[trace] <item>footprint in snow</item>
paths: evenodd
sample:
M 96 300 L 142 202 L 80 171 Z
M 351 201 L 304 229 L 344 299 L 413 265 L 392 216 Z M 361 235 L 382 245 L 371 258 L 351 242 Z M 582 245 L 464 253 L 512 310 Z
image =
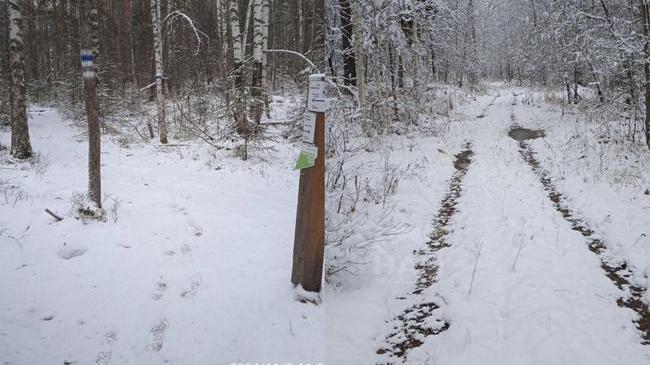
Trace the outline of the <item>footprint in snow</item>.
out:
M 179 213 L 186 216 L 188 215 L 187 209 L 184 207 L 182 207 L 175 203 L 173 203 L 169 205 L 172 209 L 174 212 Z
M 181 293 L 181 297 L 185 298 L 192 297 L 195 295 L 202 281 L 202 278 L 200 274 L 197 274 L 190 278 L 190 283 L 189 288 L 185 290 Z
M 68 260 L 73 258 L 76 257 L 81 256 L 87 252 L 87 248 L 86 248 L 82 246 L 67 245 L 58 250 L 57 254 L 60 258 L 64 260 Z
M 166 318 L 162 318 L 154 324 L 154 325 L 151 329 L 152 338 L 150 346 L 151 350 L 155 352 L 159 352 L 163 348 L 165 333 L 168 328 L 168 323 Z
M 161 276 L 161 280 L 156 283 L 154 291 L 151 296 L 154 301 L 157 301 L 162 298 L 167 288 L 168 287 L 166 283 L 162 281 L 162 277 Z
M 197 237 L 202 235 L 202 227 L 201 227 L 198 225 L 192 220 L 188 220 L 187 222 L 188 230 L 190 230 L 194 236 L 198 236 Z
M 103 345 L 108 348 L 107 350 L 98 352 L 97 357 L 95 363 L 97 365 L 105 365 L 109 364 L 112 356 L 112 351 L 110 348 L 117 340 L 117 333 L 114 331 L 108 331 L 104 336 Z
M 186 245 L 181 246 L 180 250 L 182 254 L 186 255 L 191 256 L 192 252 L 191 246 L 188 245 L 188 244 L 184 244 Z

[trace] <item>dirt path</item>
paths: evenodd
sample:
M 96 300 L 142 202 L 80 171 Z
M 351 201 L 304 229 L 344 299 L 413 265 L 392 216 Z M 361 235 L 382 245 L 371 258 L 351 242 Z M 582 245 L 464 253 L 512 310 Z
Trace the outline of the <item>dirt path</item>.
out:
M 394 331 L 387 336 L 386 341 L 387 346 L 376 351 L 379 355 L 387 354 L 392 358 L 404 358 L 411 349 L 421 346 L 425 337 L 439 334 L 449 328 L 449 323 L 439 319 L 432 318 L 434 311 L 440 308 L 434 301 L 430 301 L 422 295 L 423 291 L 434 284 L 439 267 L 437 261 L 436 252 L 450 245 L 446 239 L 449 232 L 449 223 L 456 211 L 456 206 L 462 191 L 462 182 L 471 163 L 472 151 L 470 142 L 464 145 L 464 150 L 455 156 L 454 165 L 456 171 L 450 181 L 448 191 L 441 203 L 441 206 L 434 222 L 434 229 L 425 248 L 414 253 L 423 259 L 416 264 L 415 268 L 418 273 L 415 289 L 411 295 L 416 297 L 416 303 L 411 305 L 394 318 Z M 407 297 L 401 297 L 402 301 Z
M 450 246 L 447 236 L 450 232 L 449 226 L 452 219 L 458 211 L 457 205 L 463 190 L 462 182 L 472 162 L 473 151 L 471 142 L 465 142 L 460 153 L 455 155 L 453 163 L 455 171 L 449 182 L 447 192 L 441 202 L 440 207 L 433 223 L 433 229 L 429 240 L 424 248 L 413 253 L 421 258 L 415 266 L 417 273 L 417 278 L 413 292 L 406 296 L 396 299 L 414 302 L 393 319 L 393 331 L 386 337 L 385 345 L 376 352 L 388 359 L 380 362 L 388 364 L 405 360 L 408 352 L 423 345 L 425 337 L 439 334 L 449 329 L 449 323 L 435 315 L 435 311 L 441 307 L 422 293 L 435 283 L 439 265 L 437 261 L 437 252 Z M 476 119 L 484 119 L 490 109 L 501 95 L 497 93 L 487 105 L 483 106 Z
M 521 156 L 536 174 L 554 207 L 571 226 L 573 230 L 579 232 L 585 239 L 589 250 L 598 256 L 604 273 L 623 294 L 616 302 L 621 307 L 629 308 L 638 314 L 638 318 L 633 321 L 641 334 L 643 345 L 650 345 L 650 311 L 648 305 L 643 300 L 647 290 L 638 286 L 633 285 L 628 281 L 633 274 L 626 262 L 612 262 L 608 260 L 607 249 L 608 245 L 589 226 L 583 219 L 578 217 L 575 210 L 571 208 L 569 203 L 555 185 L 549 172 L 543 168 L 535 156 L 535 151 L 526 140 L 544 137 L 544 132 L 540 130 L 536 131 L 527 130 L 514 126 L 509 133 L 511 137 L 519 142 L 519 148 Z
M 650 347 L 641 345 L 648 342 L 648 306 L 642 301 L 645 291 L 630 284 L 627 266 L 609 263 L 605 258 L 606 245 L 571 208 L 553 184 L 548 172 L 541 167 L 525 139 L 545 137 L 542 131 L 510 128 L 517 122 L 526 119 L 525 109 L 517 104 L 516 94 L 513 99 L 484 97 L 467 108 L 467 119 L 456 133 L 464 139 L 473 141 L 456 158 L 456 170 L 434 222 L 430 243 L 415 254 L 423 258 L 416 267 L 418 279 L 410 293 L 398 299 L 404 302 L 406 309 L 392 320 L 392 329 L 378 352 L 381 363 L 499 364 L 538 363 L 643 364 L 650 360 Z M 501 95 L 512 94 L 513 90 L 501 89 Z

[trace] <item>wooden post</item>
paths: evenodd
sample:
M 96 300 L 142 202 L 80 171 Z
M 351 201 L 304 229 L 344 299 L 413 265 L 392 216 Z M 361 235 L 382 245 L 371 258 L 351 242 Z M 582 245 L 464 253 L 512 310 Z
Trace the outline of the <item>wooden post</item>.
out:
M 316 112 L 316 118 L 314 134 L 314 143 L 318 150 L 314 166 L 300 171 L 300 176 L 294 245 L 291 282 L 295 285 L 300 285 L 307 291 L 317 292 L 321 291 L 325 237 L 325 120 L 324 105 L 325 101 L 322 95 L 322 85 L 315 87 L 320 90 L 320 100 L 318 91 L 313 94 L 314 83 L 323 82 L 325 76 L 319 74 L 310 76 L 310 91 L 308 107 L 312 112 Z

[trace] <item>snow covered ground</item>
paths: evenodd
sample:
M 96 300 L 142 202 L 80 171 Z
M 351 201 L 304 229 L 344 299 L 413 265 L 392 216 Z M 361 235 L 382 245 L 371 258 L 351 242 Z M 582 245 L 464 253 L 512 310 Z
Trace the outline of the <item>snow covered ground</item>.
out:
M 41 173 L 22 165 L 3 165 L 2 180 L 22 188 L 27 198 L 1 207 L 2 294 L 0 301 L 0 359 L 9 364 L 81 363 L 135 363 L 228 363 L 232 361 L 317 360 L 324 355 L 315 345 L 320 339 L 321 309 L 294 301 L 289 279 L 298 180 L 292 170 L 295 152 L 290 145 L 278 151 L 276 164 L 244 163 L 232 158 L 211 157 L 206 148 L 139 146 L 125 149 L 105 138 L 103 153 L 103 189 L 120 203 L 112 215 L 113 200 L 107 198 L 105 205 L 110 214 L 106 223 L 83 222 L 73 218 L 71 196 L 86 189 L 86 144 L 78 131 L 51 109 L 34 108 L 29 112 L 33 145 L 47 169 Z M 303 332 L 304 341 L 279 342 L 266 340 Z M 46 207 L 66 217 L 58 223 L 42 211 Z M 7 133 L 2 134 L 3 145 L 9 141 Z
M 388 137 L 381 152 L 367 152 L 368 164 L 382 164 L 387 155 L 391 163 L 418 168 L 403 178 L 394 197 L 393 218 L 408 225 L 408 231 L 371 247 L 355 275 L 342 275 L 323 289 L 320 306 L 294 301 L 295 292 L 289 283 L 298 176 L 292 169 L 298 149 L 287 142 L 274 143 L 276 153 L 246 163 L 198 144 L 164 147 L 149 145 L 123 146 L 106 137 L 103 146 L 103 188 L 109 217 L 105 223 L 77 221 L 72 211 L 75 193 L 86 191 L 86 144 L 83 131 L 49 108 L 32 107 L 29 114 L 33 148 L 41 154 L 36 164 L 9 164 L 6 149 L 0 156 L 0 364 L 207 364 L 256 363 L 369 364 L 403 360 L 378 355 L 398 316 L 407 305 L 423 297 L 439 306 L 428 318 L 449 322 L 449 328 L 436 336 L 421 337 L 422 344 L 407 351 L 406 364 L 649 364 L 650 346 L 641 346 L 641 335 L 634 326 L 636 313 L 615 303 L 622 294 L 603 273 L 598 256 L 589 251 L 584 239 L 554 208 L 537 176 L 521 157 L 518 144 L 506 135 L 511 124 L 545 129 L 547 137 L 530 142 L 544 168 L 550 171 L 574 208 L 609 246 L 606 254 L 631 264 L 636 285 L 647 287 L 650 258 L 650 196 L 642 193 L 650 186 L 647 153 L 640 155 L 639 168 L 615 171 L 639 171 L 622 185 L 603 178 L 597 184 L 586 178 L 594 171 L 577 168 L 580 149 L 566 147 L 566 140 L 577 128 L 552 105 L 513 105 L 513 91 L 520 95 L 524 90 L 493 84 L 487 95 L 478 97 L 450 118 L 431 122 L 441 133 Z M 469 141 L 473 154 L 449 228 L 446 247 L 433 254 L 439 266 L 435 282 L 417 297 L 413 295 L 420 257 L 412 252 L 424 249 L 454 170 L 454 156 Z M 46 207 L 66 218 L 58 223 L 43 211 Z M 8 145 L 9 131 L 0 131 L 0 144 Z
M 449 330 L 437 336 L 431 336 L 407 358 L 413 363 L 465 364 L 479 363 L 544 364 L 588 363 L 593 364 L 643 364 L 650 360 L 650 347 L 642 346 L 640 336 L 633 324 L 636 314 L 630 310 L 617 307 L 616 302 L 621 293 L 604 274 L 597 256 L 590 252 L 582 235 L 571 227 L 553 207 L 539 180 L 519 155 L 517 142 L 507 137 L 508 128 L 514 124 L 550 129 L 562 127 L 557 123 L 547 123 L 548 119 L 538 119 L 536 124 L 530 121 L 534 115 L 528 107 L 512 106 L 512 90 L 500 90 L 500 97 L 484 112 L 485 117 L 473 120 L 470 113 L 459 134 L 473 142 L 474 162 L 469 169 L 449 240 L 453 246 L 440 252 L 438 260 L 441 266 L 438 281 L 430 290 L 430 296 L 441 295 L 441 316 L 451 324 Z M 636 211 L 650 208 L 650 198 L 638 192 L 639 200 L 626 202 Z M 612 188 L 595 192 L 601 202 L 620 199 Z M 633 228 L 641 231 L 650 226 L 650 214 L 638 215 Z M 637 256 L 635 261 L 646 265 L 650 260 L 645 242 L 645 256 Z M 607 243 L 612 236 L 606 231 L 600 232 Z M 580 207 L 590 208 L 593 201 L 585 201 Z M 591 185 L 582 183 L 581 189 L 590 191 Z M 479 103 L 488 104 L 489 96 Z M 540 139 L 534 146 L 544 145 Z M 647 179 L 638 182 L 647 184 Z

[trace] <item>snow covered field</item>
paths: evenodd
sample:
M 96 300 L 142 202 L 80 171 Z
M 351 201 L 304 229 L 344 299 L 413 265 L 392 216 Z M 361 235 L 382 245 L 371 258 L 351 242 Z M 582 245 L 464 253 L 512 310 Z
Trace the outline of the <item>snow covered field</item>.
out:
M 33 148 L 41 155 L 36 164 L 10 164 L 6 149 L 0 153 L 0 364 L 193 364 L 272 363 L 374 364 L 384 362 L 423 364 L 650 364 L 650 346 L 641 345 L 643 334 L 635 328 L 636 312 L 616 305 L 623 293 L 607 277 L 597 256 L 555 208 L 537 176 L 521 156 L 518 143 L 506 135 L 512 124 L 544 129 L 547 137 L 529 142 L 544 169 L 548 170 L 571 206 L 607 244 L 606 259 L 628 262 L 636 286 L 647 288 L 650 271 L 650 196 L 643 193 L 650 187 L 649 154 L 642 151 L 632 166 L 605 160 L 609 169 L 594 170 L 598 164 L 583 164 L 578 157 L 598 161 L 597 149 L 581 150 L 580 144 L 567 144 L 577 127 L 574 116 L 562 117 L 558 107 L 538 100 L 536 106 L 513 101 L 526 90 L 493 84 L 488 93 L 465 105 L 452 118 L 433 121 L 439 134 L 412 134 L 387 138 L 381 151 L 366 154 L 368 163 L 382 164 L 388 151 L 391 164 L 418 166 L 414 172 L 402 178 L 394 198 L 393 219 L 409 226 L 407 231 L 371 247 L 355 275 L 338 275 L 336 281 L 324 287 L 319 306 L 296 302 L 290 278 L 298 176 L 292 169 L 298 149 L 287 142 L 275 143 L 276 151 L 265 158 L 243 162 L 202 145 L 160 147 L 151 145 L 122 146 L 109 138 L 104 138 L 102 172 L 108 217 L 106 223 L 76 220 L 73 210 L 75 194 L 86 190 L 86 142 L 83 132 L 50 108 L 31 107 L 29 117 Z M 427 314 L 422 326 L 445 322 L 450 326 L 438 334 L 419 337 L 421 344 L 407 349 L 404 359 L 379 354 L 403 310 L 421 302 L 433 302 L 438 308 Z M 454 157 L 469 141 L 473 152 L 446 235 L 447 248 L 414 255 L 414 251 L 425 250 L 454 170 Z M 419 273 L 414 266 L 431 255 L 438 267 L 434 282 L 419 294 L 413 294 Z M 66 218 L 58 223 L 43 211 L 46 207 Z M 9 132 L 0 131 L 0 144 L 8 145 Z

